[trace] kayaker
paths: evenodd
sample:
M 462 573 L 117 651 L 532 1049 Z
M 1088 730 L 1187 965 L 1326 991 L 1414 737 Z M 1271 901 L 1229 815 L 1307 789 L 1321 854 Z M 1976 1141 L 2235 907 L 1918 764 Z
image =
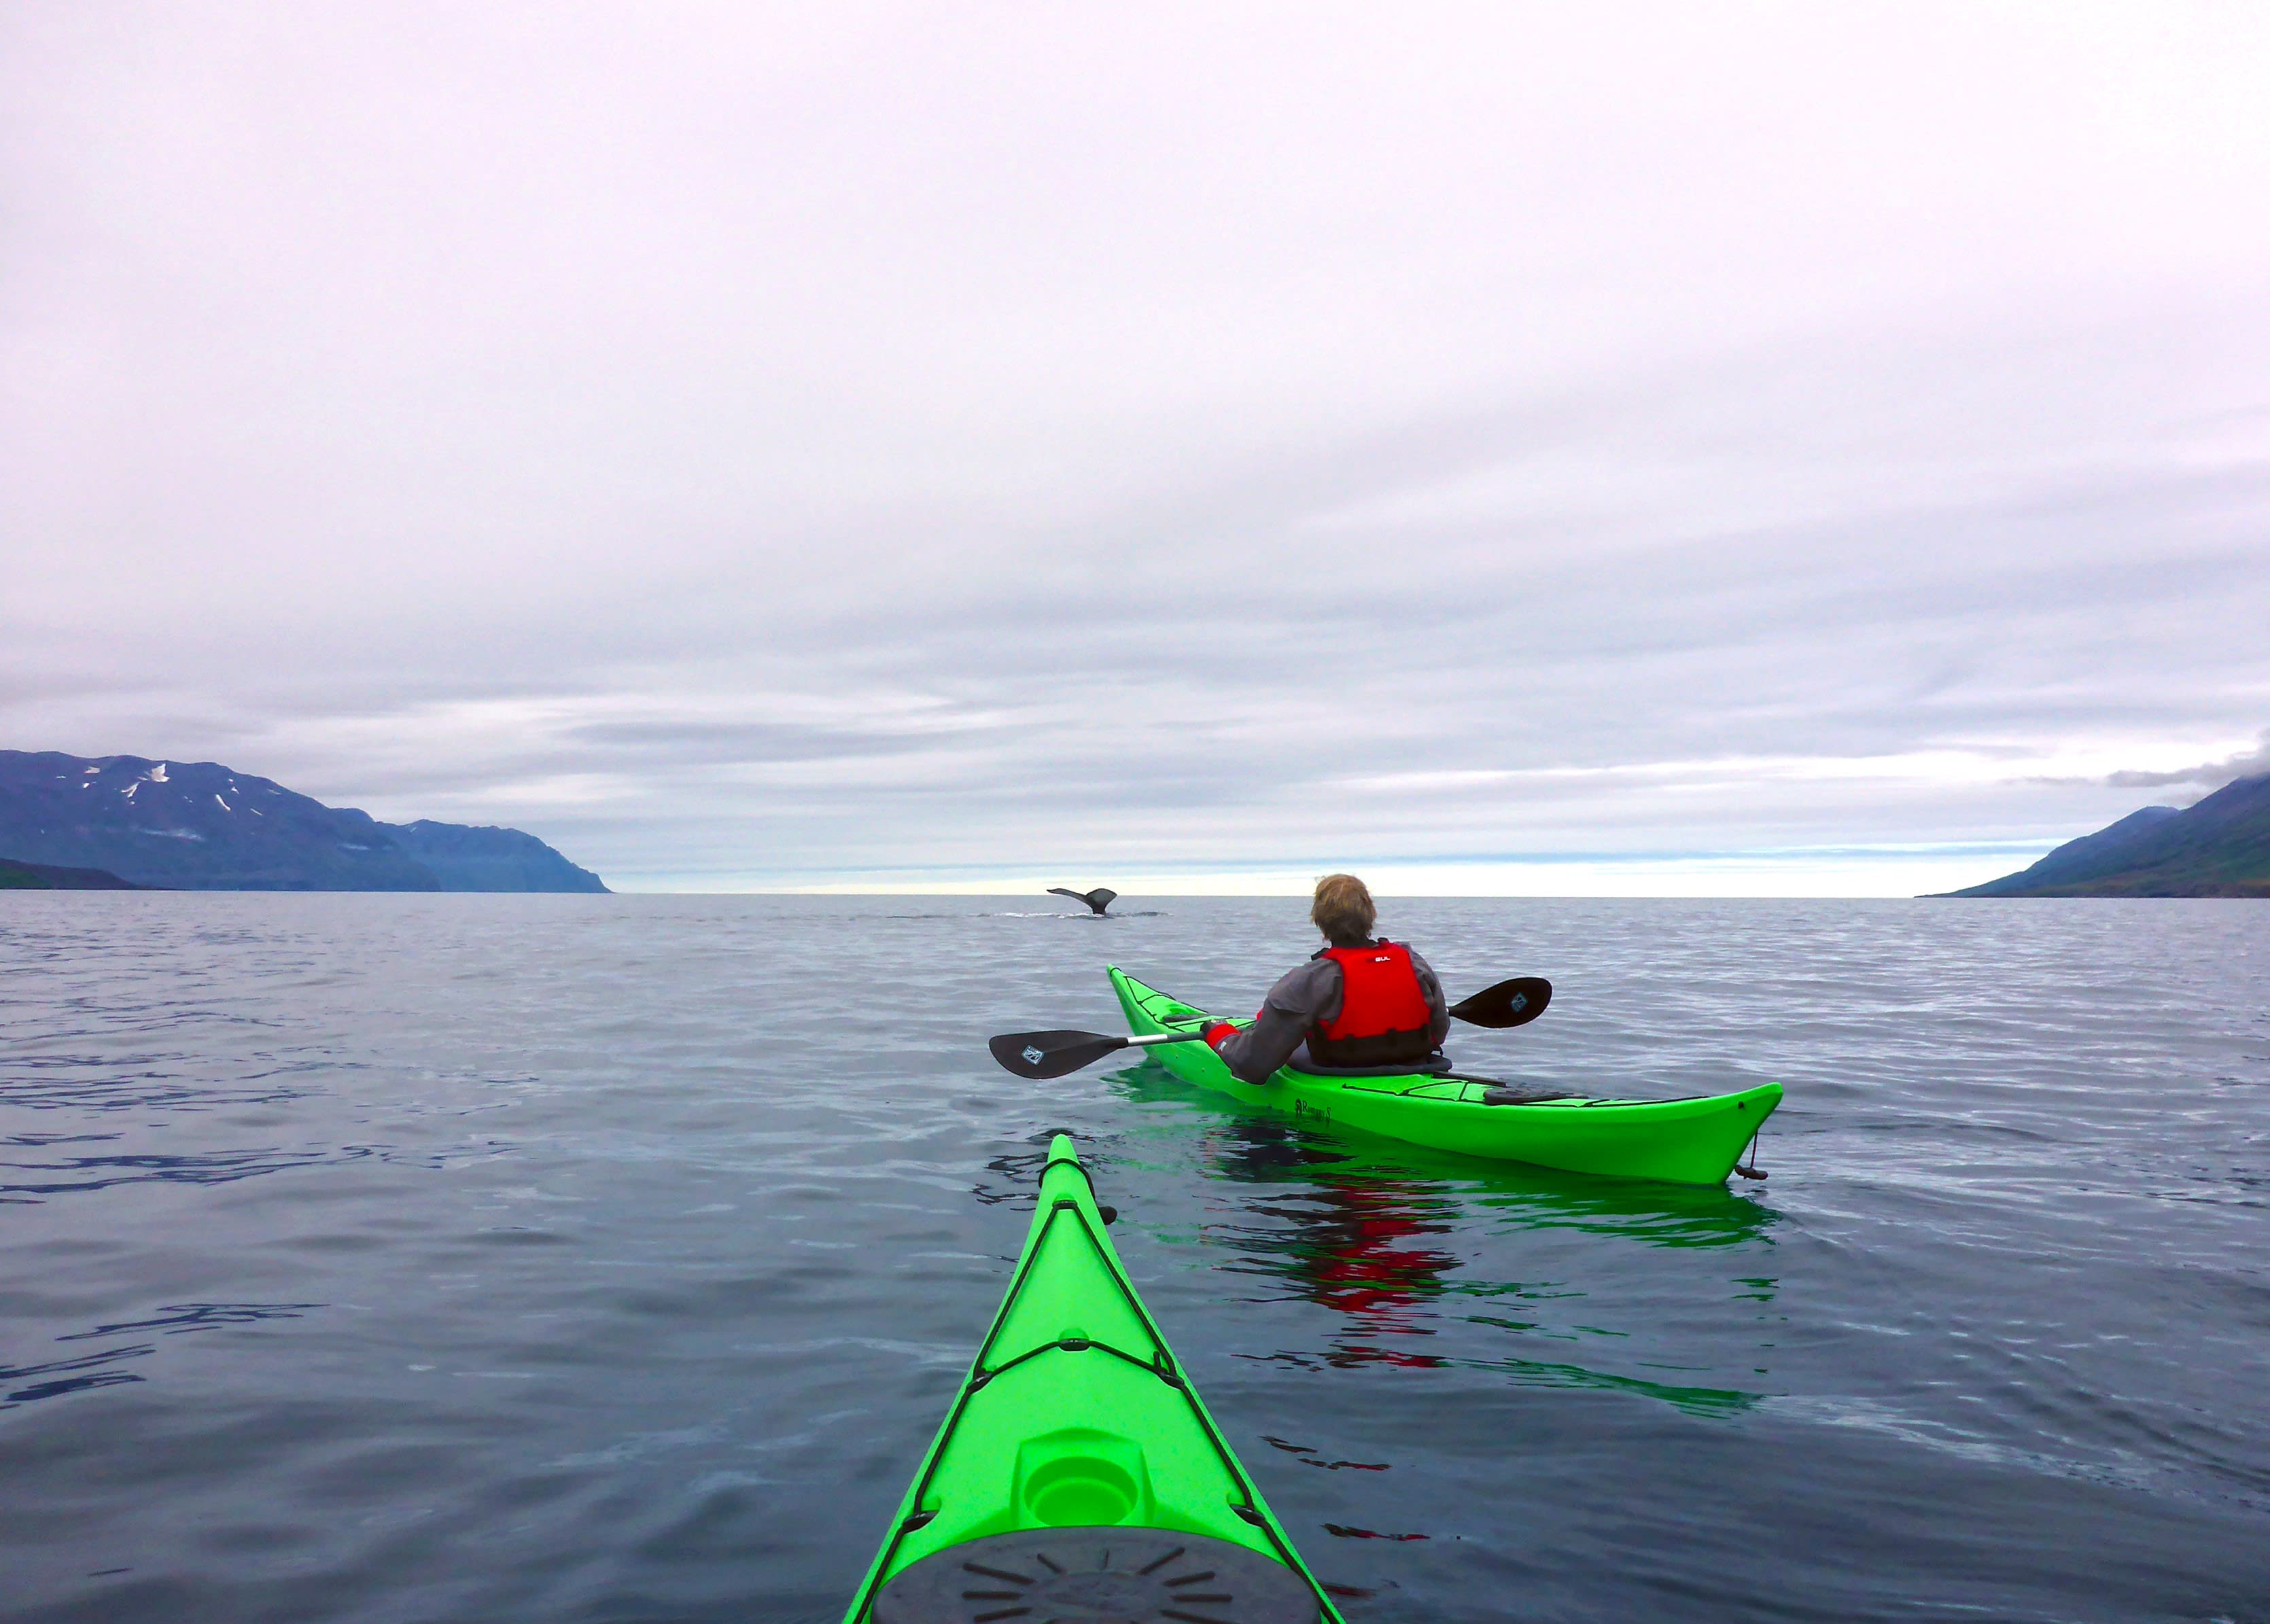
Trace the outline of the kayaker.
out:
M 1301 1070 L 1422 1069 L 1434 1059 L 1450 1028 L 1446 1003 L 1439 981 L 1425 960 L 1406 945 L 1372 938 L 1376 907 L 1362 880 L 1350 874 L 1332 874 L 1317 881 L 1310 916 L 1328 945 L 1272 987 L 1252 1026 L 1241 1029 L 1221 1021 L 1206 1027 L 1204 1037 L 1241 1080 L 1258 1085 L 1287 1063 Z

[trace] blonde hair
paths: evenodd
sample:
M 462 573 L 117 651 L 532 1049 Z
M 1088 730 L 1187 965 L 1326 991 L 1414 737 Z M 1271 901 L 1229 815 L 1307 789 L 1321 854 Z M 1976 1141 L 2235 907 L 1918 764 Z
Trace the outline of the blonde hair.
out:
M 1312 922 L 1333 945 L 1352 945 L 1369 938 L 1376 918 L 1376 904 L 1362 880 L 1352 875 L 1339 873 L 1322 877 L 1316 886 L 1311 911 Z

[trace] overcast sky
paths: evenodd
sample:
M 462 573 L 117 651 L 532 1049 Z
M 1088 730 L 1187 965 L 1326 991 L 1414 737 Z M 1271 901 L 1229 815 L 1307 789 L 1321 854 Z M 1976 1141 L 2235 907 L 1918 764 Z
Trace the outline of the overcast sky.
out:
M 11 0 L 0 35 L 0 745 L 219 761 L 381 816 L 516 824 L 627 888 L 1085 886 L 1280 889 L 1352 865 L 1391 891 L 1905 893 L 1984 879 L 2152 799 L 2184 801 L 2270 755 L 2270 6 L 871 6 L 537 4 L 204 5 Z

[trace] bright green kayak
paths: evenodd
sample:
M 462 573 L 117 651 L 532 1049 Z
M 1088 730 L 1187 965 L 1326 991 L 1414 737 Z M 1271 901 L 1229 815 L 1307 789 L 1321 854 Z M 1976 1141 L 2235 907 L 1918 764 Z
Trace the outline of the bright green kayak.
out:
M 1120 1265 L 1070 1138 L 1054 1137 L 1032 1224 L 1006 1298 L 847 1616 L 851 1624 L 1285 1624 L 1340 1621 L 1192 1390 Z
M 1145 1052 L 1182 1079 L 1318 1125 L 1356 1129 L 1446 1151 L 1577 1172 L 1691 1184 L 1722 1184 L 1784 1094 L 1774 1082 L 1734 1094 L 1656 1101 L 1563 1097 L 1502 1104 L 1485 1103 L 1490 1085 L 1426 1074 L 1323 1076 L 1280 1067 L 1264 1085 L 1243 1084 L 1203 1042 L 1156 1045 Z M 1215 1018 L 1112 968 L 1109 975 L 1135 1036 L 1193 1030 Z

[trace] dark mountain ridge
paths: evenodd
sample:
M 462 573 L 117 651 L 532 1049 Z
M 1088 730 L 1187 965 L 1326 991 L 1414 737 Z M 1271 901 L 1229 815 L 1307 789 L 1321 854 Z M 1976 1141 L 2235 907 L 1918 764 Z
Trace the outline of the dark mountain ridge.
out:
M 183 889 L 270 890 L 605 892 L 603 882 L 533 836 L 516 830 L 432 823 L 386 825 L 353 808 L 333 808 L 265 779 L 210 762 L 181 764 L 123 755 L 89 759 L 56 752 L 0 751 L 0 854 L 23 864 L 106 870 L 137 885 Z
M 2162 805 L 2140 809 L 2105 828 L 2062 845 L 2024 871 L 1948 894 L 1975 897 L 2048 896 L 2270 897 L 2270 772 L 2237 779 L 2185 810 Z
M 0 857 L 0 889 L 138 890 L 158 888 L 136 885 L 104 870 L 29 864 Z

